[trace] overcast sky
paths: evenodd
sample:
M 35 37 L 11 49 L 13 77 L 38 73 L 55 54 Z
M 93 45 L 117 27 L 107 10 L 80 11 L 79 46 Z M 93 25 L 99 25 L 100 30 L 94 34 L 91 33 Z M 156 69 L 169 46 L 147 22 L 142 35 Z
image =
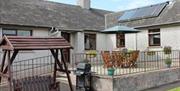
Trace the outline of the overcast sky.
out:
M 149 5 L 165 2 L 169 0 L 91 0 L 91 7 L 101 9 L 113 11 L 119 11 L 131 9 L 140 7 Z M 48 0 L 51 1 L 63 3 L 76 5 L 76 1 L 78 0 Z

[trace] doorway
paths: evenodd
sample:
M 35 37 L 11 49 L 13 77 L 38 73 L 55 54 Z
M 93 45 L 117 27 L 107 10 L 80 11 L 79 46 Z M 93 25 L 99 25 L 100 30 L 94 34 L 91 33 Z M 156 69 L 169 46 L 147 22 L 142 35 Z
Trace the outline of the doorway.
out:
M 70 49 L 63 49 L 63 52 L 68 63 L 70 63 Z M 65 38 L 70 44 L 71 42 L 70 40 L 71 36 L 70 38 L 70 33 L 65 32 L 61 32 L 61 36 Z

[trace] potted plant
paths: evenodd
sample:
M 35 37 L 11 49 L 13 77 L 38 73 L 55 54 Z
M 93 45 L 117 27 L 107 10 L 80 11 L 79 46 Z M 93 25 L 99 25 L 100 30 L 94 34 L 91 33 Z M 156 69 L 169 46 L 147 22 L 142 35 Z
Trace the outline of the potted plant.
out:
M 165 59 L 165 63 L 168 69 L 169 68 L 170 68 L 172 63 L 172 59 L 168 57 Z
M 166 46 L 163 48 L 164 54 L 171 54 L 171 47 L 170 46 Z
M 107 69 L 108 73 L 109 76 L 113 76 L 115 71 L 114 64 L 112 61 L 111 65 L 109 65 Z
M 115 68 L 111 67 L 112 68 L 108 68 L 108 74 L 109 76 L 113 76 L 115 71 Z
M 151 56 L 155 55 L 155 51 L 147 51 L 147 55 Z
M 87 57 L 93 58 L 97 56 L 97 52 L 95 50 L 91 50 L 86 52 L 86 56 L 89 56 Z

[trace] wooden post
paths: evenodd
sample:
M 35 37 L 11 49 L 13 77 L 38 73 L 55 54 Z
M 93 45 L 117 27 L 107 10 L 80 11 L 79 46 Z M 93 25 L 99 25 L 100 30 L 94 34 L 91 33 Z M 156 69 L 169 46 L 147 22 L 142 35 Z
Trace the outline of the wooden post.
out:
M 12 73 L 11 66 L 11 62 L 10 58 L 11 60 L 10 55 L 11 55 L 9 49 L 8 51 L 7 59 L 8 61 L 8 70 L 9 80 L 8 78 L 9 86 L 9 91 L 12 91 L 12 81 L 13 77 L 11 71 Z
M 11 58 L 10 59 L 10 64 L 12 64 L 18 52 L 18 50 L 14 50 L 14 52 Z M 4 74 L 7 73 L 8 69 L 8 66 L 6 66 L 3 72 Z
M 73 87 L 72 82 L 70 78 L 69 71 L 68 73 L 68 68 L 65 61 L 66 61 L 64 56 L 63 51 L 64 50 L 60 49 L 61 53 L 61 58 L 64 65 L 64 66 L 68 80 L 70 88 L 71 91 L 73 91 Z
M 62 65 L 57 56 L 56 57 L 56 52 L 55 54 L 54 50 L 50 49 L 52 50 L 50 50 L 55 60 L 60 68 L 61 69 L 63 69 Z
M 58 87 L 56 85 L 56 81 L 57 73 L 56 75 L 57 69 L 57 61 L 55 59 L 54 70 L 53 78 L 54 84 L 54 88 Z M 58 52 L 58 51 L 56 51 L 55 55 L 57 58 Z
M 1 66 L 0 72 L 2 73 L 4 68 L 5 62 L 7 51 L 6 49 L 4 52 L 2 61 Z M 1 75 L 0 77 L 0 84 L 1 82 Z

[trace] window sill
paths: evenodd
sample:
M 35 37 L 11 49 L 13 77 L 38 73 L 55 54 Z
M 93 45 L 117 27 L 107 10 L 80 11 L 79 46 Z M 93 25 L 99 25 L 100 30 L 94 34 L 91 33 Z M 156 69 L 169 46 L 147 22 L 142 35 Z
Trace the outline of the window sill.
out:
M 161 46 L 148 46 L 148 48 L 164 48 Z

